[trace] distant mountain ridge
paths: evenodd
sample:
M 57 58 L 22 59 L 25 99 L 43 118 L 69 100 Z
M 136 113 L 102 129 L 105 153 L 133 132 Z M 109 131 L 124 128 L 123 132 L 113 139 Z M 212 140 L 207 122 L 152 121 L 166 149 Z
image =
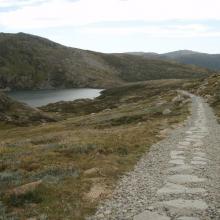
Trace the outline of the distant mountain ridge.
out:
M 73 48 L 64 46 L 44 38 L 23 33 L 13 34 L 0 33 L 0 89 L 8 88 L 15 89 L 38 89 L 61 88 L 74 88 L 86 87 L 105 88 L 114 87 L 128 82 L 132 82 L 159 79 L 182 78 L 199 78 L 210 75 L 212 71 L 187 65 L 184 65 L 158 59 L 146 59 L 146 57 L 127 54 L 107 54 Z
M 129 54 L 137 55 L 142 56 L 149 59 L 153 59 L 170 60 L 176 61 L 183 64 L 187 64 L 196 65 L 205 68 L 207 68 L 218 71 L 220 70 L 220 54 L 212 54 L 197 52 L 189 50 L 178 50 L 180 51 L 176 51 L 162 54 L 153 53 L 137 52 L 130 52 Z

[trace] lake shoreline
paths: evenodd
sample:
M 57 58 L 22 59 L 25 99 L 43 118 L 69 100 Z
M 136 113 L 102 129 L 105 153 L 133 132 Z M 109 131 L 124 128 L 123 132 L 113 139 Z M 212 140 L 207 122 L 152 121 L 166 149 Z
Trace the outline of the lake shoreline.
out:
M 32 107 L 40 107 L 51 103 L 55 103 L 61 101 L 73 101 L 79 99 L 84 99 L 86 98 L 93 99 L 101 95 L 102 90 L 104 89 L 83 88 L 74 88 L 72 89 L 55 89 L 35 90 L 20 90 L 14 91 L 16 90 L 4 92 L 6 93 L 5 94 L 14 99 L 20 102 L 26 103 Z

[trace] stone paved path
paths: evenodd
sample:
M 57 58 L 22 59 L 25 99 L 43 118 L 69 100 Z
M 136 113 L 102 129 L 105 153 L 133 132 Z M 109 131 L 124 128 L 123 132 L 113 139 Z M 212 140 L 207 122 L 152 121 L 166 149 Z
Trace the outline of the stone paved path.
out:
M 220 220 L 220 128 L 216 121 L 211 109 L 208 106 L 201 98 L 191 95 L 192 101 L 192 115 L 185 127 L 176 131 L 168 138 L 152 147 L 151 152 L 143 158 L 136 167 L 134 171 L 130 173 L 121 180 L 118 187 L 115 192 L 113 198 L 100 205 L 96 215 L 89 219 L 115 219 L 122 220 L 126 219 L 133 220 L 212 220 L 210 219 Z

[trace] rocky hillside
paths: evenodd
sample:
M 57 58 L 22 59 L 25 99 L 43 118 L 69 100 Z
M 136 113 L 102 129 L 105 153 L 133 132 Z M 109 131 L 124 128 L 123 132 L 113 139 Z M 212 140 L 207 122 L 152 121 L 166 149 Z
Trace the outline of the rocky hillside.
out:
M 97 87 L 106 88 L 121 85 L 127 82 L 142 81 L 151 79 L 190 78 L 195 78 L 209 75 L 210 71 L 200 68 L 178 64 L 172 62 L 157 60 L 151 60 L 138 56 L 126 54 L 106 54 L 66 47 L 43 38 L 22 33 L 14 34 L 8 34 L 0 33 L 0 88 L 23 89 L 65 88 L 72 87 Z
M 220 119 L 220 74 L 216 74 L 206 79 L 204 79 L 199 87 L 196 92 L 197 92 L 197 94 L 201 95 L 206 98 L 209 103 L 214 109 L 216 113 L 219 117 Z
M 207 101 L 213 108 L 219 118 L 219 122 L 220 120 L 220 74 L 215 74 L 211 76 L 200 80 L 196 80 L 190 83 L 186 83 L 184 86 L 184 89 L 186 89 L 192 92 L 197 95 L 199 95 L 205 98 Z
M 220 70 L 220 54 L 213 54 L 201 53 L 188 50 L 179 50 L 181 51 L 176 51 L 168 53 L 162 54 L 152 53 L 134 52 L 129 54 L 131 54 L 141 56 L 150 59 L 169 60 L 177 61 L 178 62 L 184 64 L 190 64 L 198 66 L 215 70 Z
M 8 97 L 2 93 L 0 93 L 0 121 L 12 124 L 20 125 L 38 124 L 42 122 L 49 122 L 56 121 L 50 117 L 49 116 L 38 109 L 32 108 L 28 106 L 27 105 L 16 101 Z

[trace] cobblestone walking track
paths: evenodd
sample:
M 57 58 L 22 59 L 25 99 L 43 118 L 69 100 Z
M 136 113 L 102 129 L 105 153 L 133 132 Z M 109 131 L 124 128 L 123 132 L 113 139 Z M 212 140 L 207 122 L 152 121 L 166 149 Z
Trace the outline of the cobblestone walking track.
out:
M 185 126 L 180 128 L 175 131 L 166 139 L 152 146 L 150 152 L 145 155 L 139 162 L 133 171 L 129 173 L 120 180 L 112 198 L 102 203 L 93 217 L 88 219 L 93 220 L 173 220 L 220 220 L 220 127 L 211 109 L 208 105 L 202 98 L 190 94 L 192 101 L 192 113 Z

